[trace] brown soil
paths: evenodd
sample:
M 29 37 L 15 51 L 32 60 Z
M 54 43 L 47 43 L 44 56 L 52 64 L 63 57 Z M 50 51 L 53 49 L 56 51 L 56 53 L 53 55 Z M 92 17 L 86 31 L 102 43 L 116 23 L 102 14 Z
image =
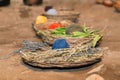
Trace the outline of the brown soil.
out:
M 87 73 L 89 71 L 97 66 L 101 65 L 99 64 L 103 64 L 105 65 L 101 72 L 97 73 L 99 74 L 105 78 L 105 80 L 119 80 L 120 78 L 120 61 L 119 63 L 120 57 L 120 35 L 119 37 L 120 31 L 120 13 L 115 12 L 113 8 L 106 7 L 102 5 L 98 5 L 94 3 L 94 0 L 93 1 L 89 0 L 80 0 L 79 4 L 75 4 L 74 8 L 81 13 L 79 20 L 81 20 L 79 22 L 80 24 L 84 24 L 84 23 L 94 28 L 102 30 L 103 37 L 103 41 L 101 43 L 102 45 L 100 46 L 104 47 L 108 47 L 109 49 L 104 56 L 103 60 L 99 63 L 90 67 L 84 68 L 75 69 L 65 70 L 59 70 L 53 69 L 55 70 L 47 69 L 48 70 L 43 69 L 39 69 L 30 67 L 22 63 L 19 55 L 12 56 L 11 58 L 3 60 L 0 60 L 0 80 L 49 80 L 76 80 L 86 80 L 84 79 L 88 76 Z M 40 41 L 40 40 L 36 38 L 33 30 L 32 29 L 31 25 L 35 18 L 43 12 L 43 8 L 47 3 L 41 6 L 36 6 L 30 7 L 19 4 L 17 2 L 13 2 L 11 6 L 7 7 L 1 7 L 0 10 L 0 56 L 3 56 L 8 54 L 11 52 L 20 48 L 22 41 L 27 39 L 28 40 L 36 41 Z M 70 2 L 70 4 L 69 7 L 71 4 Z M 56 6 L 59 7 L 61 6 Z

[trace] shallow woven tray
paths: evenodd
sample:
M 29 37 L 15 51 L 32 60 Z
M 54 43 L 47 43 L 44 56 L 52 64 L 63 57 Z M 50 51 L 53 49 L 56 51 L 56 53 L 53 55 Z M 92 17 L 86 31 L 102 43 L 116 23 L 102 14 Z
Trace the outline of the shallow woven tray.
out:
M 80 13 L 73 11 L 59 11 L 58 15 L 51 15 L 44 13 L 42 15 L 47 17 L 49 19 L 62 20 L 70 20 L 74 22 L 76 22 L 77 21 L 80 14 Z
M 102 50 L 98 50 L 93 52 L 84 52 L 89 49 L 85 49 L 89 47 L 88 46 L 87 44 L 80 44 L 78 45 L 73 48 L 69 48 L 63 49 L 53 50 L 49 49 L 46 51 L 40 51 L 40 50 L 35 52 L 31 52 L 29 51 L 25 52 L 21 52 L 21 56 L 23 61 L 28 64 L 32 66 L 46 68 L 55 68 L 53 67 L 65 68 L 78 67 L 87 65 L 95 63 L 99 61 L 99 59 L 100 61 L 103 55 L 103 51 Z M 93 50 L 95 50 L 94 48 Z
M 31 62 L 28 60 L 24 58 L 22 58 L 22 59 L 24 63 L 34 67 L 45 68 L 70 68 L 79 67 L 88 66 L 92 64 L 94 64 L 102 60 L 100 59 L 102 58 L 97 58 L 86 61 L 81 62 L 77 63 L 61 63 L 57 64 L 45 63 Z
M 50 45 L 52 45 L 56 39 L 66 39 L 69 43 L 71 46 L 71 47 L 77 44 L 82 43 L 92 43 L 93 38 L 77 38 L 69 37 L 61 36 L 57 36 L 49 34 L 44 31 L 40 32 L 39 34 L 37 33 L 39 30 L 39 28 L 34 25 L 33 24 L 33 28 L 37 34 L 37 36 L 39 36 L 42 40 L 44 42 Z

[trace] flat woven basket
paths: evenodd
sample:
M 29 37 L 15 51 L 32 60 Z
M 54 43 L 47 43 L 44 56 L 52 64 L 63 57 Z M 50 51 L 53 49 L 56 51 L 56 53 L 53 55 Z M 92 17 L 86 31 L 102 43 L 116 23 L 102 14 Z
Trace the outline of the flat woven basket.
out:
M 71 20 L 72 22 L 76 22 L 77 21 L 80 14 L 80 13 L 73 11 L 58 11 L 60 12 L 56 15 L 51 15 L 44 13 L 42 15 L 47 17 L 48 19 L 61 20 Z
M 92 43 L 93 39 L 92 37 L 86 38 L 78 38 L 70 37 L 62 36 L 58 36 L 50 34 L 45 31 L 43 31 L 37 32 L 40 30 L 37 26 L 33 25 L 33 28 L 37 34 L 37 36 L 39 36 L 43 42 L 48 43 L 46 44 L 52 45 L 56 39 L 66 39 L 69 43 L 71 47 L 72 47 L 77 44 L 82 42 L 83 43 Z
M 44 68 L 55 68 L 53 67 L 57 68 L 55 67 L 61 68 L 65 68 L 78 67 L 87 65 L 95 63 L 101 60 L 101 59 L 103 55 L 103 51 L 99 49 L 93 48 L 89 48 L 91 47 L 87 44 L 82 44 L 84 43 L 80 44 L 79 44 L 73 47 L 74 48 L 69 48 L 61 49 L 53 50 L 50 48 L 47 49 L 49 50 L 42 50 L 41 52 L 41 50 L 34 52 L 29 51 L 23 52 L 21 52 L 21 56 L 23 61 L 28 64 L 32 66 Z

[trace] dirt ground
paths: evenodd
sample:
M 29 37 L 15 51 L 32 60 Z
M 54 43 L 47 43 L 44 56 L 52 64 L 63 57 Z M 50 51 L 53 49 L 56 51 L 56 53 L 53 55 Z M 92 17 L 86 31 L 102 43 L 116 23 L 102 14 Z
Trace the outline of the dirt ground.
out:
M 105 80 L 120 80 L 120 45 L 120 35 L 119 37 L 120 31 L 120 13 L 115 12 L 114 8 L 112 8 L 106 7 L 102 5 L 98 5 L 94 3 L 94 0 L 81 0 L 75 5 L 70 2 L 70 5 L 66 4 L 69 8 L 72 4 L 73 5 L 75 6 L 71 6 L 74 7 L 76 11 L 80 12 L 79 23 L 82 24 L 87 24 L 87 25 L 97 29 L 102 30 L 103 38 L 102 42 L 101 43 L 101 47 L 107 47 L 109 48 L 105 55 L 104 56 L 103 61 L 95 65 L 89 67 L 76 69 L 64 70 L 58 70 L 56 69 L 52 70 L 50 69 L 48 70 L 33 68 L 22 63 L 19 55 L 17 54 L 8 59 L 2 60 L 0 60 L 0 80 L 49 80 L 76 80 L 84 80 L 89 75 L 86 73 L 93 69 L 102 64 L 104 66 L 97 74 L 101 75 Z M 16 2 L 18 1 L 13 1 L 10 7 L 0 7 L 0 56 L 2 56 L 6 55 L 15 50 L 16 50 L 21 47 L 21 44 L 23 40 L 25 40 L 40 41 L 41 40 L 36 38 L 33 30 L 31 25 L 35 18 L 42 13 L 43 13 L 43 7 L 48 4 L 51 4 L 57 7 L 57 8 L 63 6 L 59 4 L 59 7 L 58 4 L 59 2 L 56 2 L 57 4 L 55 4 L 51 2 L 47 2 L 40 6 L 35 6 L 31 7 L 25 6 L 20 3 Z M 66 6 L 65 3 L 64 6 Z M 62 0 L 57 0 L 60 1 Z

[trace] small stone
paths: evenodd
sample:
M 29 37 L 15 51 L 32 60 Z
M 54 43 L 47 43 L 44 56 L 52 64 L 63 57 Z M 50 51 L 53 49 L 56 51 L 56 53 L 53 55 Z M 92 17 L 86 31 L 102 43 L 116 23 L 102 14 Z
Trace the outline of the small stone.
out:
M 86 74 L 96 73 L 94 72 L 100 72 L 101 70 L 104 66 L 104 64 L 101 65 L 93 69 Z
M 99 4 L 103 4 L 103 0 L 96 0 L 96 3 Z
M 104 78 L 97 74 L 94 74 L 89 76 L 85 79 L 88 80 L 104 80 Z

